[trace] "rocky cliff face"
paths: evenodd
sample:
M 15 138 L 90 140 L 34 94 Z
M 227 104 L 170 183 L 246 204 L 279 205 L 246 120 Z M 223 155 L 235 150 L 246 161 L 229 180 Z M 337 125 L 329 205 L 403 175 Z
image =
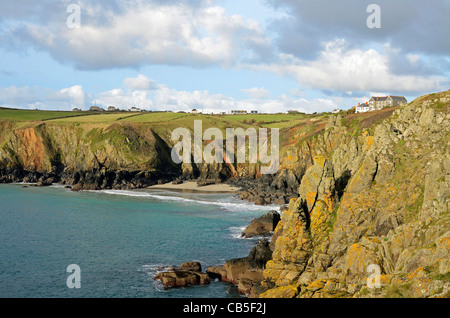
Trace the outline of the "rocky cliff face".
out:
M 236 174 L 233 166 L 225 164 L 191 164 L 175 165 L 171 159 L 171 149 L 174 143 L 170 139 L 170 132 L 156 133 L 151 126 L 128 123 L 81 123 L 27 122 L 26 124 L 0 120 L 0 182 L 36 182 L 41 179 L 73 185 L 73 190 L 124 189 L 139 188 L 163 182 L 168 182 L 180 176 L 189 179 L 197 179 L 207 182 L 223 182 Z
M 450 265 L 449 258 L 450 226 L 449 203 L 450 190 L 449 121 L 450 91 L 423 97 L 403 108 L 396 110 L 391 116 L 375 126 L 354 135 L 342 124 L 340 117 L 332 117 L 319 137 L 312 165 L 306 170 L 298 190 L 299 198 L 290 200 L 288 211 L 284 212 L 273 237 L 274 250 L 272 260 L 267 263 L 260 297 L 428 297 L 450 296 Z

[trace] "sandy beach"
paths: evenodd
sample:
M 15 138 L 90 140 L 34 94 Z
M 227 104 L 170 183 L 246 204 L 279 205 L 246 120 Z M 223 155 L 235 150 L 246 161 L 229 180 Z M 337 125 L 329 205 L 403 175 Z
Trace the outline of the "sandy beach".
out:
M 148 187 L 148 189 L 157 189 L 170 190 L 188 192 L 195 192 L 218 193 L 233 193 L 237 192 L 241 188 L 231 186 L 226 184 L 215 184 L 204 186 L 198 186 L 196 182 L 188 181 L 190 182 L 184 182 L 181 184 L 175 184 L 169 183 L 158 185 Z

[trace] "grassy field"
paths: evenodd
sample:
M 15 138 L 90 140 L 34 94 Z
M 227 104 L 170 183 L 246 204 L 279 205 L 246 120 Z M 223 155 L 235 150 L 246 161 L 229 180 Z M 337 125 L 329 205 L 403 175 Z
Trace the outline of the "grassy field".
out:
M 254 126 L 272 128 L 282 128 L 290 126 L 296 122 L 300 122 L 308 118 L 316 117 L 319 115 L 293 114 L 259 114 L 237 115 L 209 115 L 184 113 L 162 112 L 138 113 L 119 112 L 115 113 L 104 113 L 84 112 L 62 111 L 26 110 L 18 109 L 0 108 L 0 120 L 23 121 L 46 121 L 51 120 L 55 122 L 99 123 L 107 123 L 119 121 L 138 123 L 158 123 L 171 121 L 188 120 L 204 120 L 214 122 L 226 124 L 242 126 Z
M 83 112 L 61 111 L 54 111 L 32 110 L 25 110 L 17 109 L 1 108 L 0 106 L 0 120 L 23 121 L 42 121 L 54 119 L 59 118 L 84 116 L 88 113 Z
M 307 134 L 312 133 L 319 125 L 323 125 L 332 114 L 326 113 L 313 115 L 300 113 L 294 114 L 258 114 L 236 115 L 213 115 L 167 112 L 150 112 L 140 113 L 122 112 L 108 113 L 60 111 L 24 110 L 16 109 L 0 108 L 0 120 L 14 121 L 17 122 L 17 127 L 30 124 L 41 121 L 47 121 L 57 123 L 98 124 L 128 123 L 150 125 L 157 131 L 172 129 L 179 127 L 185 127 L 194 131 L 194 120 L 202 120 L 203 130 L 213 127 L 221 129 L 224 133 L 226 128 L 236 128 L 240 127 L 246 129 L 251 127 L 256 128 L 278 128 L 281 130 L 288 130 L 295 127 L 297 128 L 304 127 L 308 130 Z M 375 121 L 381 120 L 391 115 L 392 111 L 397 108 L 393 108 L 369 113 L 343 115 L 343 124 L 356 130 L 369 126 Z
M 80 117 L 81 116 L 75 116 L 64 118 L 59 118 L 53 119 L 50 121 L 55 122 L 78 123 L 110 123 L 118 121 L 125 119 L 129 117 L 137 116 L 136 114 L 132 113 L 94 113 L 96 114 L 89 113 L 85 113 L 85 115 Z

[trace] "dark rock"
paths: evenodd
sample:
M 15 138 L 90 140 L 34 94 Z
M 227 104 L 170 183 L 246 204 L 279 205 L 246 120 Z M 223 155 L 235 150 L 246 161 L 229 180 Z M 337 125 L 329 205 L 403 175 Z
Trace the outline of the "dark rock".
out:
M 160 280 L 165 287 L 183 287 L 193 285 L 204 285 L 210 283 L 210 277 L 208 273 L 201 272 L 201 264 L 198 262 L 188 262 L 180 265 L 178 269 L 175 267 L 170 267 L 167 271 L 159 273 L 154 277 L 154 280 Z
M 227 261 L 223 266 L 217 267 L 208 267 L 207 272 L 211 278 L 218 278 L 223 281 L 230 282 L 237 285 L 239 291 L 246 294 L 256 295 L 253 290 L 263 278 L 263 273 L 266 264 L 272 257 L 272 251 L 269 242 L 266 240 L 261 240 L 251 251 L 248 257 L 231 259 Z
M 242 232 L 241 237 L 249 238 L 260 235 L 267 235 L 273 232 L 281 218 L 280 214 L 276 211 L 271 211 L 266 214 L 259 217 L 253 220 L 249 226 Z
M 187 262 L 180 265 L 179 270 L 185 271 L 189 271 L 200 272 L 202 271 L 201 263 L 199 262 Z
M 256 197 L 258 198 L 254 201 L 255 205 L 265 205 L 267 204 L 266 201 L 265 197 L 261 196 L 258 196 L 260 197 Z
M 165 287 L 183 287 L 193 285 L 202 285 L 209 284 L 210 280 L 208 274 L 204 273 L 188 271 L 172 270 L 174 271 L 165 272 L 157 274 L 154 278 L 156 280 L 160 280 Z
M 259 269 L 264 270 L 267 262 L 272 259 L 272 250 L 271 250 L 269 241 L 265 239 L 259 241 L 257 245 L 252 249 L 248 257 L 248 262 L 250 270 L 251 269 Z
M 48 178 L 42 177 L 37 181 L 36 185 L 40 187 L 51 186 L 53 182 L 54 179 L 51 177 Z

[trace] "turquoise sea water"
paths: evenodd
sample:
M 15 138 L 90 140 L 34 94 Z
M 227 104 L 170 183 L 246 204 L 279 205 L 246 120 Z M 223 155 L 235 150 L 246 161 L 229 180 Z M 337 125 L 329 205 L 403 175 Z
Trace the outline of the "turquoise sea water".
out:
M 227 259 L 247 256 L 257 239 L 250 240 L 238 238 L 241 231 L 252 219 L 274 208 L 256 206 L 237 199 L 229 194 L 208 194 L 180 193 L 157 190 L 73 192 L 60 186 L 42 188 L 14 185 L 0 185 L 0 297 L 33 297 L 82 297 L 101 298 L 105 297 L 172 298 L 212 298 L 241 297 L 232 284 L 214 281 L 210 285 L 173 289 L 165 289 L 152 279 L 157 272 L 166 266 L 177 265 L 187 261 L 200 261 L 205 271 L 207 266 L 223 264 Z M 67 287 L 66 280 L 70 274 L 66 270 L 69 264 L 77 264 L 81 270 L 81 289 L 71 289 Z

